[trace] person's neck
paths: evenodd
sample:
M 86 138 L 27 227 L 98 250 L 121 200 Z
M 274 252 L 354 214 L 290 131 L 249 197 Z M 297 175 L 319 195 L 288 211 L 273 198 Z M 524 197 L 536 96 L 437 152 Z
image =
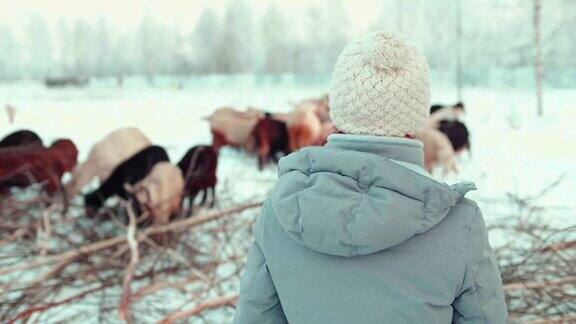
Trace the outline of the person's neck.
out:
M 422 167 L 424 161 L 423 144 L 417 140 L 405 138 L 364 135 L 338 134 L 334 134 L 329 136 L 326 147 L 338 149 L 359 151 L 371 153 L 387 158 L 414 164 Z

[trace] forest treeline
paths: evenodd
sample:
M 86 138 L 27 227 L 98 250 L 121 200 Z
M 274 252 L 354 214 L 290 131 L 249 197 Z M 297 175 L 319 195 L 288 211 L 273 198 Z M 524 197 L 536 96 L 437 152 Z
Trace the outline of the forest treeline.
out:
M 166 23 L 156 18 L 153 12 L 145 11 L 137 25 L 127 29 L 120 29 L 104 15 L 92 20 L 60 19 L 56 23 L 48 22 L 42 15 L 31 13 L 23 26 L 12 26 L 0 23 L 0 80 L 36 79 L 40 80 L 50 77 L 76 77 L 91 78 L 142 75 L 152 78 L 157 75 L 230 74 L 250 73 L 259 74 L 325 74 L 330 72 L 339 52 L 352 38 L 363 32 L 355 29 L 346 9 L 341 0 L 310 2 L 309 6 L 296 14 L 286 11 L 280 1 L 271 1 L 264 10 L 255 10 L 251 1 L 231 0 L 221 8 L 205 7 L 192 30 L 184 30 L 178 22 Z M 490 73 L 490 69 L 532 67 L 534 58 L 532 16 L 532 1 L 520 0 L 499 1 L 495 0 L 417 0 L 412 1 L 382 0 L 377 18 L 370 22 L 369 29 L 390 29 L 399 31 L 425 51 L 432 69 L 445 70 L 455 66 L 456 28 L 457 15 L 461 15 L 462 27 L 461 47 L 464 68 L 477 73 Z M 543 34 L 544 65 L 552 71 L 576 68 L 576 2 L 569 0 L 549 0 L 544 3 L 542 16 Z M 461 9 L 456 11 L 458 1 Z

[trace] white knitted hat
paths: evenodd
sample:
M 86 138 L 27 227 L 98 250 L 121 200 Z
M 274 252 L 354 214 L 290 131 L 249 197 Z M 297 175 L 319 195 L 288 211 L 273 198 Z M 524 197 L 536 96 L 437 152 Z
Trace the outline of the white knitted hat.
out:
M 369 34 L 347 46 L 340 55 L 336 63 L 329 95 L 331 119 L 336 127 L 343 132 L 351 134 L 403 137 L 407 135 L 414 135 L 420 132 L 429 114 L 430 99 L 429 70 L 427 60 L 421 52 L 398 36 L 387 32 L 379 32 Z

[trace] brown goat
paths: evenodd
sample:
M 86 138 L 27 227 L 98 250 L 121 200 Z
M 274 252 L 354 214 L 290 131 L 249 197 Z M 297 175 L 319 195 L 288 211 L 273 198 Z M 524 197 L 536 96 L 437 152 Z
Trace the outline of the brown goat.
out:
M 217 151 L 224 146 L 241 147 L 250 151 L 254 148 L 250 148 L 250 136 L 253 129 L 259 120 L 263 118 L 263 114 L 257 110 L 253 109 L 246 111 L 239 111 L 229 107 L 226 107 L 218 109 L 207 118 L 210 124 L 210 128 L 213 135 L 213 148 Z
M 288 155 L 289 151 L 289 135 L 286 123 L 270 118 L 264 118 L 257 123 L 253 130 L 252 135 L 254 139 L 259 163 L 259 169 L 262 170 L 266 164 L 272 160 L 277 163 L 278 161 L 278 154 Z
M 303 147 L 318 145 L 321 143 L 322 127 L 321 121 L 317 114 L 315 105 L 307 104 L 296 106 L 292 114 L 288 124 L 289 136 L 289 150 L 292 152 Z
M 8 149 L 3 149 L 0 153 L 0 190 L 5 192 L 12 187 L 27 187 L 35 183 L 40 183 L 45 191 L 51 194 L 62 188 L 61 182 L 61 178 L 63 174 L 71 170 L 76 164 L 78 153 L 77 149 L 73 142 L 67 139 L 61 139 L 56 141 L 49 148 L 37 147 L 32 147 Z
M 450 172 L 456 173 L 457 170 L 454 151 L 450 142 L 446 136 L 441 132 L 433 128 L 425 127 L 417 138 L 424 144 L 425 168 L 430 173 L 438 165 L 442 166 L 444 175 Z
M 208 195 L 208 191 L 211 191 L 211 207 L 213 207 L 215 202 L 215 187 L 217 183 L 217 176 L 216 174 L 218 158 L 217 152 L 210 146 L 196 146 L 189 149 L 177 165 L 183 173 L 185 183 L 184 196 L 189 198 L 189 207 L 188 214 L 191 215 L 193 210 L 193 203 L 195 198 L 199 193 L 203 193 L 201 204 L 205 203 Z

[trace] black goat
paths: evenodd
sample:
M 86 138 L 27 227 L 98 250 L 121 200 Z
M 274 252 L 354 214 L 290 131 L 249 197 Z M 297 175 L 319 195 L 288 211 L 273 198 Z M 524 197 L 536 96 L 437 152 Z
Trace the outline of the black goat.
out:
M 43 142 L 41 138 L 34 132 L 30 130 L 23 129 L 23 130 L 16 131 L 4 137 L 0 142 L 0 148 L 15 147 L 23 146 L 30 147 L 43 147 Z
M 470 150 L 469 131 L 465 124 L 457 120 L 450 121 L 444 120 L 439 123 L 439 130 L 447 136 L 451 143 L 455 152 L 459 152 L 466 149 Z
M 160 162 L 169 161 L 169 158 L 164 148 L 157 146 L 149 146 L 138 152 L 117 166 L 107 180 L 102 183 L 99 188 L 92 192 L 84 196 L 85 207 L 89 210 L 88 214 L 99 209 L 110 196 L 117 195 L 124 199 L 128 199 L 128 194 L 125 188 L 125 184 L 134 184 L 144 179 L 155 165 Z

